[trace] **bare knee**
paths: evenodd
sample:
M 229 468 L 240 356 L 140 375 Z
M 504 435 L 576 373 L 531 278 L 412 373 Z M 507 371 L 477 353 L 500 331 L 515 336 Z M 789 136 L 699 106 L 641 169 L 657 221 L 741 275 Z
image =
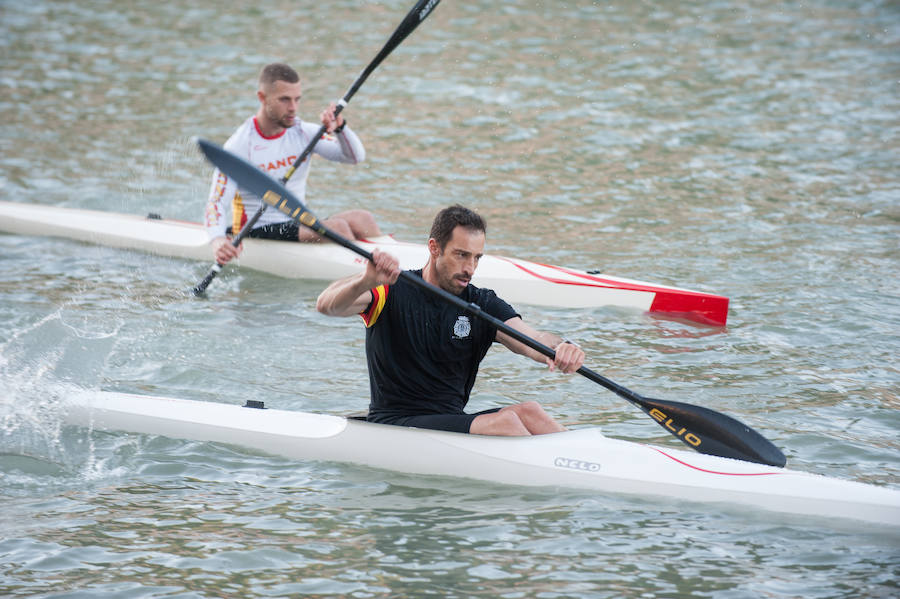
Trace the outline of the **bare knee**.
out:
M 508 407 L 516 412 L 520 419 L 526 422 L 551 418 L 537 401 L 528 401 Z
M 526 436 L 530 435 L 529 431 L 517 414 L 512 410 L 505 408 L 497 412 L 490 414 L 482 414 L 475 418 L 470 426 L 470 433 L 483 435 L 506 436 Z
M 356 209 L 339 213 L 337 217 L 344 220 L 348 225 L 357 239 L 371 237 L 380 236 L 381 232 L 376 222 L 374 217 L 369 211 L 360 209 Z
M 516 407 L 523 412 L 527 414 L 534 415 L 542 415 L 546 413 L 542 406 L 538 402 L 534 401 L 529 401 L 518 404 Z
M 530 434 L 544 434 L 564 431 L 566 428 L 554 420 L 537 401 L 529 401 L 509 407 L 509 409 L 515 410 L 517 415 Z
M 333 231 L 346 238 L 355 239 L 353 228 L 347 220 L 340 218 L 335 218 L 333 219 L 328 219 L 328 225 Z
M 355 239 L 353 231 L 351 227 L 347 221 L 341 218 L 332 217 L 321 221 L 325 226 L 332 231 L 345 238 Z M 325 240 L 309 228 L 303 227 L 298 231 L 298 240 L 302 242 L 317 242 Z

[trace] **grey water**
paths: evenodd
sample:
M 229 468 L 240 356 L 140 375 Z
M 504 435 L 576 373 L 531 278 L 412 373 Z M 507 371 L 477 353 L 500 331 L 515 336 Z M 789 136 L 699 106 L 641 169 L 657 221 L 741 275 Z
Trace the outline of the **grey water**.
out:
M 792 468 L 887 486 L 900 487 L 900 7 L 887 0 L 620 2 L 446 1 L 373 72 L 344 113 L 367 147 L 368 161 L 355 167 L 315 161 L 309 181 L 308 203 L 320 215 L 365 205 L 399 239 L 424 242 L 434 212 L 453 201 L 474 207 L 488 218 L 488 252 L 727 295 L 731 301 L 728 326 L 710 328 L 619 309 L 570 310 L 516 306 L 536 326 L 565 333 L 586 348 L 590 367 L 642 394 L 704 405 L 738 417 L 783 447 Z M 322 318 L 313 308 L 321 285 L 228 267 L 202 301 L 185 294 L 210 265 L 41 237 L 0 234 L 0 595 L 12 597 L 771 597 L 891 597 L 900 594 L 900 532 L 853 523 L 550 488 L 527 489 L 382 471 L 334 463 L 288 461 L 215 444 L 62 427 L 60 405 L 75 391 L 112 390 L 235 403 L 254 398 L 278 408 L 344 414 L 365 408 L 368 392 L 360 322 Z M 0 199 L 200 221 L 211 172 L 191 141 L 197 136 L 221 143 L 256 109 L 255 79 L 261 65 L 276 60 L 293 64 L 304 79 L 302 118 L 311 119 L 344 93 L 414 3 L 410 0 L 240 3 L 0 1 Z M 470 407 L 480 409 L 535 398 L 569 426 L 598 425 L 610 436 L 674 446 L 677 442 L 633 406 L 582 377 L 564 377 L 498 348 L 484 362 Z

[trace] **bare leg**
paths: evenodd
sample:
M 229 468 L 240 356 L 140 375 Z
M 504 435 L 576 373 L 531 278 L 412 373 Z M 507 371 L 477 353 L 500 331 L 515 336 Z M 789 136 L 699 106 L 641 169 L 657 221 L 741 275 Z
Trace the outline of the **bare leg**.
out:
M 554 420 L 543 408 L 539 403 L 531 401 L 506 407 L 505 409 L 515 411 L 525 426 L 531 434 L 545 434 L 565 431 L 566 428 Z
M 565 431 L 566 429 L 547 414 L 538 402 L 526 402 L 505 407 L 496 413 L 480 415 L 473 420 L 469 432 L 473 434 L 507 436 L 524 436 Z
M 334 217 L 330 218 L 324 219 L 320 222 L 334 232 L 343 237 L 351 240 L 355 239 L 353 232 L 346 220 Z M 324 238 L 306 227 L 301 226 L 298 232 L 298 241 L 308 243 L 315 243 L 324 241 Z
M 333 217 L 345 220 L 354 234 L 355 239 L 363 239 L 381 236 L 382 232 L 376 222 L 374 217 L 370 212 L 360 209 L 356 209 L 339 213 Z
M 364 210 L 349 210 L 320 221 L 328 228 L 345 238 L 353 240 L 376 237 L 382 234 L 372 214 Z M 301 227 L 298 234 L 298 241 L 303 242 L 322 242 L 322 237 L 305 227 Z

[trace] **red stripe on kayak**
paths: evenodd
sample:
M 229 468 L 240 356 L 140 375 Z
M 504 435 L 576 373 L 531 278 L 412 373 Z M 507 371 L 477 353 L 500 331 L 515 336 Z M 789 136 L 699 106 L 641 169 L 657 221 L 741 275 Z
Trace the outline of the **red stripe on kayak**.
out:
M 662 288 L 656 286 L 604 279 L 588 273 L 581 272 L 558 266 L 535 263 L 539 266 L 577 277 L 587 281 L 573 281 L 544 276 L 515 261 L 502 257 L 497 257 L 534 277 L 555 284 L 628 290 L 655 294 L 649 312 L 654 313 L 662 313 L 716 326 L 726 325 L 729 299 L 723 296 L 687 290 Z
M 780 475 L 785 474 L 781 472 L 764 472 L 750 473 L 724 472 L 705 469 L 694 466 L 675 457 L 656 447 L 647 445 L 646 447 L 652 449 L 678 463 L 689 468 L 706 473 L 727 476 L 757 476 Z
M 696 293 L 689 296 L 683 292 L 673 292 L 666 290 L 660 290 L 655 296 L 650 308 L 649 312 L 658 312 L 686 318 L 714 326 L 726 326 L 729 301 L 727 297 L 708 294 L 702 294 Z

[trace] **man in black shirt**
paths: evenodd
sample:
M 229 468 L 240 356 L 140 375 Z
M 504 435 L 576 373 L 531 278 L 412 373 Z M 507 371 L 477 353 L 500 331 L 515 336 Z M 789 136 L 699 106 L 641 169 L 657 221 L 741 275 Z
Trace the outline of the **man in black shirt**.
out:
M 554 334 L 537 331 L 525 323 L 512 307 L 491 291 L 469 284 L 484 249 L 486 226 L 481 216 L 457 204 L 440 211 L 434 221 L 428 243 L 429 258 L 423 269 L 410 272 L 469 303 L 474 302 L 486 313 L 556 351 L 555 361 L 501 332 L 482 319 L 470 316 L 462 309 L 400 278 L 397 258 L 376 249 L 365 271 L 332 283 L 318 298 L 317 309 L 324 314 L 335 316 L 361 315 L 366 325 L 366 353 L 370 378 L 371 396 L 368 419 L 375 422 L 486 435 L 528 435 L 565 431 L 537 402 L 527 402 L 472 414 L 464 412 L 480 363 L 494 340 L 510 349 L 568 374 L 577 370 L 583 363 L 584 351 Z

